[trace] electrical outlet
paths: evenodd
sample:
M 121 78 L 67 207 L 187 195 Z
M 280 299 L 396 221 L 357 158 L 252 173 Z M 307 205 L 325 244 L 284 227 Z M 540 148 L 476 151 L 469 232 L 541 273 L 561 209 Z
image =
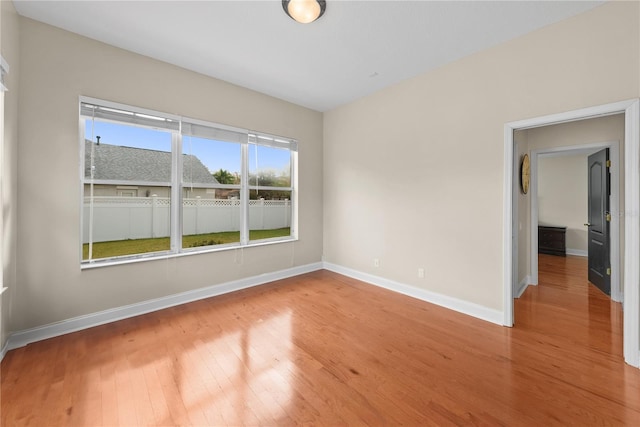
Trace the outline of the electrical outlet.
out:
M 378 258 L 374 258 L 373 263 L 374 267 L 380 267 L 380 260 Z
M 423 268 L 418 268 L 418 278 L 424 278 L 425 276 L 425 269 Z

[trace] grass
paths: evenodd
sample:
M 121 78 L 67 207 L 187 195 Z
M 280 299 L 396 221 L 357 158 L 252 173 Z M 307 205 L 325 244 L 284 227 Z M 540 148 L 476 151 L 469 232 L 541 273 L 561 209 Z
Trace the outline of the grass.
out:
M 96 259 L 163 251 L 168 251 L 170 248 L 170 242 L 168 237 L 156 238 L 125 240 L 102 242 L 97 242 L 93 244 L 93 251 L 92 258 Z M 223 232 L 183 236 L 183 248 L 197 247 L 204 246 L 239 242 L 240 236 L 239 230 L 235 232 Z M 265 230 L 250 230 L 250 240 L 257 240 L 290 236 L 290 227 L 285 228 Z M 83 244 L 83 260 L 88 259 L 88 244 Z

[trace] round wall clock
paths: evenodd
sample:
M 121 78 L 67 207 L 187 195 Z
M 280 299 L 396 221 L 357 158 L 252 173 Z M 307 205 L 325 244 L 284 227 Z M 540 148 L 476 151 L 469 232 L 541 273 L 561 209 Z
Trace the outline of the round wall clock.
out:
M 530 165 L 529 158 L 528 154 L 525 154 L 521 162 L 520 169 L 520 179 L 521 189 L 523 194 L 527 194 L 528 192 L 530 181 Z

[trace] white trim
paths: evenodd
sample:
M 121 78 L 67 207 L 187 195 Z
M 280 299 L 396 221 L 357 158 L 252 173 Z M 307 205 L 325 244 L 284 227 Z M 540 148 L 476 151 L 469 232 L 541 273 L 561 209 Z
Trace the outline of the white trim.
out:
M 640 361 L 640 266 L 637 261 L 640 257 L 640 102 L 637 98 L 614 103 L 508 123 L 504 126 L 504 171 L 503 204 L 504 215 L 503 226 L 503 304 L 504 325 L 513 325 L 513 286 L 512 271 L 517 260 L 513 255 L 513 248 L 517 243 L 517 236 L 513 236 L 514 229 L 512 216 L 513 202 L 513 188 L 516 181 L 513 174 L 513 131 L 620 113 L 625 113 L 625 238 L 624 265 L 624 337 L 623 342 L 625 362 L 639 368 Z
M 305 265 L 237 280 L 155 299 L 77 317 L 54 323 L 17 332 L 10 335 L 5 347 L 8 351 L 34 342 L 97 326 L 140 315 L 187 303 L 244 289 L 322 269 L 322 262 Z
M 7 338 L 7 340 L 5 343 L 5 344 L 0 351 L 0 362 L 2 362 L 2 361 L 9 350 L 9 341 Z
M 521 280 L 515 293 L 515 298 L 520 298 L 527 288 L 531 282 L 531 276 L 527 276 Z
M 298 197 L 299 180 L 298 173 L 298 151 L 291 151 L 291 184 L 293 187 L 291 194 L 292 211 L 291 213 L 292 217 L 291 220 L 290 229 L 291 237 L 297 240 L 299 236 L 298 229 L 298 214 L 299 216 L 298 202 L 299 198 Z
M 640 367 L 640 266 L 638 261 L 640 257 L 640 123 L 640 102 L 636 100 L 625 109 L 625 249 L 624 274 L 623 347 L 625 361 L 634 367 Z
M 182 183 L 183 179 L 182 142 L 182 121 L 179 121 L 179 133 L 172 133 L 171 139 L 172 147 L 171 185 L 170 188 L 170 249 L 172 253 L 179 253 L 183 246 L 183 196 L 184 192 Z
M 391 280 L 327 262 L 322 262 L 325 269 L 331 271 L 380 287 L 427 302 L 496 324 L 501 325 L 503 319 L 502 312 L 462 300 L 433 292 L 421 289 Z
M 158 111 L 139 107 L 106 100 L 80 95 L 79 98 L 79 104 L 83 103 L 93 105 L 125 111 L 168 119 L 178 122 L 182 120 L 183 118 L 177 115 Z M 81 118 L 82 114 L 80 114 Z
M 90 262 L 82 262 L 81 266 L 81 270 L 104 267 L 107 267 L 140 262 L 161 260 L 201 254 L 205 254 L 235 249 L 242 249 L 298 241 L 296 238 L 286 236 L 279 238 L 274 238 L 251 241 L 247 245 L 242 246 L 238 243 L 232 243 L 215 245 L 197 248 L 182 248 L 182 251 L 178 253 L 170 253 L 169 251 L 157 252 L 152 252 L 145 254 L 131 256 L 127 255 L 119 257 L 115 257 L 95 260 Z
M 516 130 L 528 129 L 547 126 L 551 124 L 558 124 L 581 120 L 589 118 L 601 117 L 613 115 L 625 112 L 632 104 L 638 102 L 637 98 L 622 101 L 575 110 L 538 117 L 511 122 L 504 125 Z
M 531 173 L 530 186 L 530 231 L 530 269 L 529 273 L 531 277 L 532 282 L 538 284 L 538 223 L 538 209 L 537 204 L 538 196 L 538 156 L 532 152 L 530 158 L 530 169 Z
M 513 135 L 514 129 L 507 124 L 504 125 L 504 155 L 503 216 L 503 286 L 504 290 L 503 297 L 503 314 L 502 325 L 509 327 L 513 327 L 513 286 L 515 282 L 514 272 L 518 270 L 517 265 L 518 255 L 513 251 L 518 249 L 517 235 L 516 231 L 518 228 L 514 223 L 517 217 L 513 213 L 516 198 L 514 196 L 515 187 L 514 182 L 518 183 L 515 174 L 514 142 Z
M 566 254 L 568 255 L 584 257 L 588 257 L 588 251 L 586 250 L 577 249 L 567 248 L 566 250 Z
M 619 141 L 606 142 L 531 150 L 531 172 L 532 176 L 531 191 L 530 215 L 531 219 L 530 260 L 531 269 L 530 274 L 534 282 L 538 282 L 538 169 L 539 158 L 543 158 L 582 154 L 590 155 L 604 148 L 609 148 L 612 165 L 610 169 L 611 179 L 610 211 L 612 215 L 612 220 L 610 226 L 610 263 L 612 268 L 611 281 L 611 299 L 617 302 L 623 301 L 623 294 L 620 290 L 621 276 L 620 231 L 620 212 L 619 208 L 620 192 L 620 145 Z M 566 249 L 568 255 L 588 256 L 588 251 L 582 251 L 578 253 L 570 253 L 571 249 Z
M 217 128 L 222 130 L 240 133 L 247 134 L 251 134 L 255 133 L 248 129 L 235 127 L 235 126 L 226 125 L 198 119 L 188 117 L 184 116 L 180 116 L 180 121 L 189 124 L 193 124 L 205 127 Z M 241 143 L 245 144 L 248 142 L 243 142 Z
M 239 196 L 240 196 L 241 221 L 240 228 L 240 245 L 244 246 L 248 245 L 250 240 L 249 223 L 249 202 L 250 198 L 248 180 L 249 182 L 249 171 L 250 167 L 249 162 L 249 144 L 241 144 L 241 187 Z

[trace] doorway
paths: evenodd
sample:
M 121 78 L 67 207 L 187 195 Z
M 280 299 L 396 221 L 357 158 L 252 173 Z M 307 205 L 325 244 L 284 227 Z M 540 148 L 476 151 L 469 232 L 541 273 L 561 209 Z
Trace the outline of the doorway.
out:
M 624 326 L 623 349 L 625 362 L 638 368 L 640 364 L 640 267 L 637 261 L 640 257 L 640 128 L 640 102 L 636 99 L 513 122 L 505 124 L 504 141 L 504 204 L 503 257 L 504 261 L 503 292 L 503 313 L 505 326 L 513 326 L 514 318 L 513 302 L 514 290 L 518 283 L 517 277 L 518 241 L 518 213 L 517 200 L 519 188 L 518 170 L 519 160 L 514 145 L 514 131 L 622 113 L 625 118 L 625 159 L 623 180 L 625 187 L 624 200 L 625 212 L 621 213 L 624 221 L 624 250 L 620 257 L 624 265 L 622 284 L 624 299 Z
M 544 158 L 565 156 L 590 155 L 606 148 L 610 149 L 610 157 L 616 160 L 611 163 L 610 171 L 611 175 L 611 192 L 610 201 L 611 207 L 610 240 L 611 280 L 611 297 L 613 301 L 623 302 L 623 291 L 621 285 L 620 226 L 621 212 L 619 208 L 620 204 L 620 160 L 620 143 L 617 141 L 561 147 L 555 147 L 531 150 L 531 170 L 532 174 L 530 196 L 530 221 L 530 284 L 538 284 L 538 228 L 540 224 L 539 217 L 539 184 L 538 177 L 540 160 Z M 586 222 L 587 214 L 585 210 L 584 217 Z

